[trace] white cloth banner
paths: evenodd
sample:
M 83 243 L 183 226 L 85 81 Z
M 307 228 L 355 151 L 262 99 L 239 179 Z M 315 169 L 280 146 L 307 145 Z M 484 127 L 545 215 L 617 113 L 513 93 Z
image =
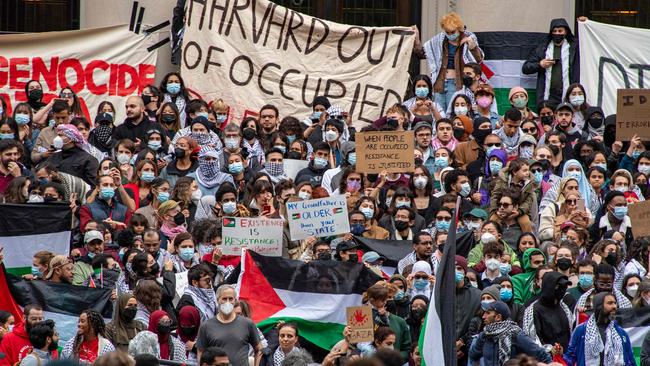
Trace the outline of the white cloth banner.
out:
M 601 106 L 606 115 L 616 113 L 617 101 L 617 89 L 648 88 L 650 82 L 650 30 L 605 24 L 588 20 L 584 22 L 578 22 L 580 61 L 580 74 L 581 84 L 586 88 L 587 101 L 590 105 Z
M 26 101 L 25 84 L 32 79 L 40 81 L 43 87 L 43 102 L 47 103 L 53 98 L 57 98 L 62 88 L 69 87 L 78 95 L 83 113 L 92 123 L 96 115 L 98 105 L 105 100 L 112 102 L 116 109 L 116 124 L 120 124 L 126 116 L 124 112 L 125 96 L 140 94 L 147 84 L 154 84 L 157 51 L 147 49 L 155 45 L 159 37 L 136 34 L 130 31 L 127 24 L 109 27 L 75 31 L 6 35 L 0 36 L 0 94 L 10 106 Z
M 231 106 L 230 115 L 237 121 L 250 114 L 255 115 L 264 104 L 274 104 L 279 108 L 281 116 L 292 115 L 301 119 L 311 114 L 311 105 L 315 96 L 326 95 L 332 104 L 338 104 L 349 113 L 354 124 L 366 125 L 358 122 L 373 122 L 393 104 L 400 103 L 407 87 L 409 63 L 415 37 L 411 27 L 363 27 L 339 24 L 312 17 L 275 4 L 267 0 L 227 1 L 221 6 L 214 1 L 188 0 L 181 72 L 187 86 L 206 100 L 222 98 Z

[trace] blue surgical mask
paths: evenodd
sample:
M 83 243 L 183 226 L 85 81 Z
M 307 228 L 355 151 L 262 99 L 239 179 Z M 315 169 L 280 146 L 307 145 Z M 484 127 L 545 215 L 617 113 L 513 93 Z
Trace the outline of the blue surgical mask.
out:
M 158 192 L 157 197 L 158 201 L 161 203 L 163 203 L 169 200 L 170 195 L 169 192 Z
M 355 152 L 350 152 L 347 159 L 349 164 L 352 165 L 356 165 L 356 163 L 357 157 Z
M 456 271 L 455 276 L 455 281 L 456 283 L 460 283 L 464 278 L 464 276 L 463 272 L 459 271 Z
M 605 163 L 598 163 L 593 165 L 601 168 L 605 170 L 606 172 L 607 170 L 607 164 Z
M 29 114 L 21 113 L 17 113 L 19 114 L 16 114 L 14 119 L 18 125 L 25 125 L 29 123 L 30 121 L 30 119 Z
M 328 163 L 328 160 L 324 158 L 320 157 L 315 157 L 313 162 L 314 168 L 318 169 L 322 169 L 326 167 Z
M 93 259 L 96 255 L 96 253 L 92 252 L 88 252 L 87 255 L 90 259 Z
M 190 261 L 194 256 L 194 248 L 181 248 L 179 251 L 179 256 L 182 260 L 186 261 Z
M 573 178 L 577 180 L 579 183 L 581 180 L 582 174 L 578 171 L 567 171 L 567 177 Z
M 402 290 L 398 290 L 395 295 L 394 298 L 397 302 L 398 301 L 402 300 L 405 296 L 405 292 Z
M 108 200 L 113 198 L 115 194 L 115 190 L 113 188 L 107 187 L 105 187 L 100 189 L 100 193 L 99 194 L 101 199 Z
M 436 220 L 435 224 L 436 230 L 448 232 L 450 228 L 450 221 L 438 220 Z
M 490 146 L 488 147 L 487 147 L 486 151 L 486 155 L 488 156 L 495 150 L 499 148 L 495 146 Z
M 460 34 L 458 31 L 450 35 L 448 34 L 446 35 L 447 37 L 450 41 L 454 41 L 458 39 L 460 35 Z
M 461 191 L 459 192 L 462 197 L 468 197 L 471 191 L 471 187 L 469 183 L 468 182 L 461 184 Z
M 141 174 L 141 179 L 145 182 L 149 183 L 155 179 L 155 173 L 150 171 L 143 171 Z
M 420 98 L 424 98 L 428 96 L 429 94 L 429 88 L 427 87 L 419 87 L 415 88 L 415 93 L 416 97 Z
M 584 289 L 590 288 L 593 284 L 593 277 L 595 277 L 591 274 L 580 274 L 579 277 L 579 285 Z
M 543 179 L 543 173 L 540 171 L 536 171 L 533 175 L 536 183 L 540 183 Z
M 396 201 L 395 207 L 397 208 L 406 207 L 410 207 L 410 202 L 408 201 Z
M 627 206 L 617 207 L 619 206 L 615 207 L 614 208 L 613 214 L 617 219 L 621 220 L 627 215 L 628 211 L 628 207 Z
M 169 93 L 175 95 L 179 93 L 181 89 L 181 87 L 180 83 L 170 82 L 168 84 L 167 82 L 166 88 Z
M 486 311 L 489 305 L 490 304 L 494 302 L 494 300 L 485 300 L 481 301 L 481 308 L 484 310 L 482 311 Z
M 235 149 L 239 147 L 239 139 L 237 138 L 227 138 L 224 140 L 226 148 L 231 149 Z
M 500 295 L 501 301 L 506 302 L 510 301 L 511 300 L 513 296 L 513 292 L 512 289 L 506 288 L 501 288 L 500 291 Z
M 222 204 L 222 208 L 224 213 L 227 214 L 232 214 L 236 211 L 237 207 L 237 206 L 236 202 L 232 201 L 230 201 Z
M 15 134 L 13 133 L 8 133 L 4 134 L 0 134 L 0 140 L 9 139 L 13 139 L 15 138 Z
M 149 148 L 155 151 L 158 151 L 161 147 L 162 144 L 161 141 L 149 141 L 147 145 L 148 145 Z
M 632 157 L 634 161 L 635 160 L 641 155 L 641 151 L 636 150 L 632 153 Z
M 495 174 L 499 172 L 502 168 L 503 167 L 503 163 L 501 161 L 495 160 L 493 160 L 489 162 L 490 173 Z
M 208 119 L 209 115 L 209 113 L 207 112 L 197 112 L 196 115 L 198 117 L 203 117 L 207 119 Z
M 319 120 L 322 114 L 322 111 L 317 111 L 313 112 L 313 113 L 311 117 L 312 120 Z
M 360 210 L 364 215 L 367 220 L 372 219 L 372 218 L 374 214 L 374 209 L 370 207 L 361 207 Z
M 426 279 L 418 279 L 414 280 L 414 286 L 417 290 L 421 290 L 419 291 L 426 289 L 429 283 L 430 282 Z
M 56 121 L 54 119 L 50 119 L 48 122 L 48 127 L 54 127 L 56 125 Z
M 511 270 L 512 269 L 510 264 L 508 263 L 501 263 L 499 266 L 499 268 L 501 275 L 508 275 Z
M 231 174 L 237 174 L 241 173 L 244 169 L 243 164 L 242 162 L 234 162 L 230 164 L 229 163 L 228 169 Z
M 449 166 L 449 159 L 446 157 L 439 157 L 434 159 L 434 167 L 435 165 L 436 169 L 441 170 Z
M 284 155 L 286 152 L 286 147 L 282 145 L 275 145 L 273 148 L 280 150 Z
M 43 277 L 43 273 L 40 271 L 38 267 L 32 266 L 31 269 L 31 274 L 36 277 Z
M 290 144 L 292 144 L 296 139 L 296 135 L 287 135 L 287 138 Z
M 228 115 L 222 114 L 217 114 L 216 116 L 216 120 L 218 123 L 222 123 L 226 120 L 227 116 Z

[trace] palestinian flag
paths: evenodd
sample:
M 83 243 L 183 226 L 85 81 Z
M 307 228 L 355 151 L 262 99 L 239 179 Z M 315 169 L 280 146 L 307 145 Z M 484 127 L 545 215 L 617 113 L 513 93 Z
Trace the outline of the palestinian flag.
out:
M 234 218 L 230 218 L 224 217 L 223 220 L 223 227 L 236 227 L 236 219 Z
M 476 32 L 479 44 L 485 55 L 482 65 L 484 77 L 494 89 L 499 111 L 502 116 L 511 106 L 508 99 L 509 90 L 515 86 L 521 86 L 527 90 L 529 98 L 529 107 L 536 111 L 536 74 L 526 75 L 522 74 L 522 66 L 525 61 L 538 45 L 547 39 L 547 33 L 529 32 L 496 31 L 492 32 Z
M 398 262 L 407 255 L 413 251 L 413 246 L 412 241 L 404 240 L 382 240 L 367 238 L 360 236 L 354 236 L 355 241 L 358 243 L 363 252 L 374 251 L 386 258 L 382 266 L 382 271 L 389 277 L 396 273 Z
M 35 253 L 42 250 L 47 250 L 56 254 L 68 255 L 70 250 L 72 214 L 68 204 L 0 204 L 0 244 L 3 248 L 4 262 L 7 271 L 19 275 L 31 273 L 32 260 Z
M 77 329 L 78 317 L 83 310 L 93 309 L 102 314 L 106 321 L 110 321 L 112 315 L 111 288 L 92 288 L 39 280 L 27 281 L 18 276 L 2 271 L 0 275 L 0 290 L 2 294 L 0 298 L 0 309 L 12 312 L 16 317 L 16 311 L 29 304 L 38 304 L 42 306 L 45 318 L 55 320 L 61 339 L 61 344 L 75 336 Z M 22 314 L 19 313 L 17 319 L 22 319 Z M 4 292 L 5 288 L 9 290 Z
M 308 263 L 276 257 L 267 257 L 248 250 L 243 253 L 237 286 L 240 299 L 246 300 L 251 305 L 253 320 L 263 332 L 273 326 L 279 321 L 294 322 L 298 324 L 301 336 L 310 342 L 329 351 L 342 337 L 342 332 L 346 322 L 346 307 L 362 305 L 362 293 L 381 278 L 362 265 L 332 261 L 312 261 Z
M 641 349 L 645 335 L 650 331 L 650 307 L 643 307 L 636 309 L 623 309 L 617 310 L 617 323 L 628 333 L 633 349 L 637 365 L 640 365 L 640 355 Z

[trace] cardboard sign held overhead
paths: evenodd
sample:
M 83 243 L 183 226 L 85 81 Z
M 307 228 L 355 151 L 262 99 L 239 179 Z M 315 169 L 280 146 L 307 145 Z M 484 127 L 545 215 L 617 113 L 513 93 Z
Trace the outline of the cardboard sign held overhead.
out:
M 638 238 L 644 236 L 650 236 L 650 225 L 647 224 L 650 222 L 650 201 L 644 201 L 628 205 L 628 216 L 630 217 L 632 224 L 632 229 L 634 238 Z
M 415 166 L 414 152 L 415 148 L 414 131 L 386 131 L 384 132 L 371 132 L 357 133 L 355 136 L 357 161 L 356 166 L 356 171 L 367 173 L 380 173 L 384 171 L 391 173 L 414 172 Z
M 372 316 L 372 308 L 369 306 L 358 306 L 356 307 L 350 307 L 346 308 L 346 313 L 347 325 L 351 328 L 350 341 L 352 343 L 367 342 L 372 342 L 374 339 L 374 322 Z
M 311 236 L 322 237 L 333 236 L 350 232 L 348 217 L 347 205 L 345 196 L 337 196 L 294 202 L 289 202 L 286 204 L 291 240 L 302 240 Z
M 630 141 L 635 134 L 645 142 L 650 139 L 650 89 L 618 89 L 617 94 L 616 131 L 616 139 L 620 141 Z
M 241 254 L 241 248 L 247 248 L 257 253 L 269 256 L 282 256 L 282 249 L 284 220 L 280 219 L 252 218 L 231 218 L 227 217 L 223 219 L 223 239 L 221 247 L 223 255 L 236 255 Z

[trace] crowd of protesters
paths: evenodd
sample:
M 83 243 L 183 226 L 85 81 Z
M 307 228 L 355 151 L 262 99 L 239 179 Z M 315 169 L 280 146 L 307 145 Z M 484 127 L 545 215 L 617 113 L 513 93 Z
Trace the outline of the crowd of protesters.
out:
M 485 365 L 635 365 L 629 336 L 614 319 L 618 309 L 650 307 L 649 238 L 634 237 L 627 206 L 649 197 L 650 144 L 636 137 L 627 142 L 615 141 L 616 115 L 606 116 L 598 105 L 590 105 L 579 77 L 577 40 L 564 19 L 552 20 L 548 37 L 523 64 L 523 74 L 537 74 L 537 101 L 530 101 L 527 89 L 515 85 L 507 96 L 511 106 L 499 114 L 494 88 L 482 79 L 483 50 L 457 14 L 449 13 L 441 19 L 442 32 L 425 42 L 416 42 L 414 53 L 427 61 L 430 74 L 414 76 L 403 104 L 393 105 L 373 123 L 359 128 L 344 106 L 323 96 L 314 98 L 311 115 L 300 116 L 269 104 L 261 107 L 257 116 L 236 120 L 229 107 L 241 101 L 191 99 L 184 77 L 174 72 L 163 77 L 159 86 L 148 85 L 141 94 L 124 98 L 125 116 L 119 116 L 111 102 L 101 102 L 90 121 L 83 117 L 76 92 L 67 86 L 49 102 L 43 101 L 43 84 L 34 79 L 24 86 L 29 101 L 12 106 L 12 116 L 3 98 L 0 113 L 0 193 L 5 204 L 68 204 L 73 213 L 70 253 L 36 252 L 28 279 L 88 287 L 100 281 L 113 289 L 114 314 L 109 323 L 96 311 L 84 309 L 79 318 L 77 336 L 60 345 L 56 325 L 37 303 L 24 307 L 24 323 L 15 324 L 13 315 L 0 311 L 0 365 L 44 365 L 70 361 L 100 365 L 154 365 L 163 360 L 210 365 L 304 365 L 315 362 L 299 341 L 300 328 L 294 323 L 280 323 L 271 333 L 262 334 L 251 320 L 252 309 L 225 280 L 238 265 L 239 257 L 221 254 L 222 217 L 286 218 L 286 202 L 345 195 L 351 231 L 341 238 L 315 238 L 293 241 L 286 227 L 281 251 L 284 258 L 305 261 L 335 261 L 359 263 L 387 278 L 370 287 L 363 300 L 374 309 L 374 342 L 353 344 L 347 327 L 340 342 L 323 357 L 322 365 L 420 365 L 418 341 L 436 281 L 436 273 L 454 215 L 459 217 L 455 266 L 457 317 L 455 327 L 458 364 Z M 409 130 L 415 131 L 414 172 L 370 174 L 356 170 L 355 134 L 359 132 Z M 400 261 L 394 274 L 386 276 L 381 253 L 360 251 L 356 237 L 401 241 L 413 250 Z M 286 174 L 283 159 L 306 160 L 309 164 L 293 178 Z M 175 294 L 176 273 L 187 273 L 188 287 L 183 294 Z M 641 364 L 650 364 L 650 338 L 641 353 Z M 460 195 L 459 212 L 453 212 Z

